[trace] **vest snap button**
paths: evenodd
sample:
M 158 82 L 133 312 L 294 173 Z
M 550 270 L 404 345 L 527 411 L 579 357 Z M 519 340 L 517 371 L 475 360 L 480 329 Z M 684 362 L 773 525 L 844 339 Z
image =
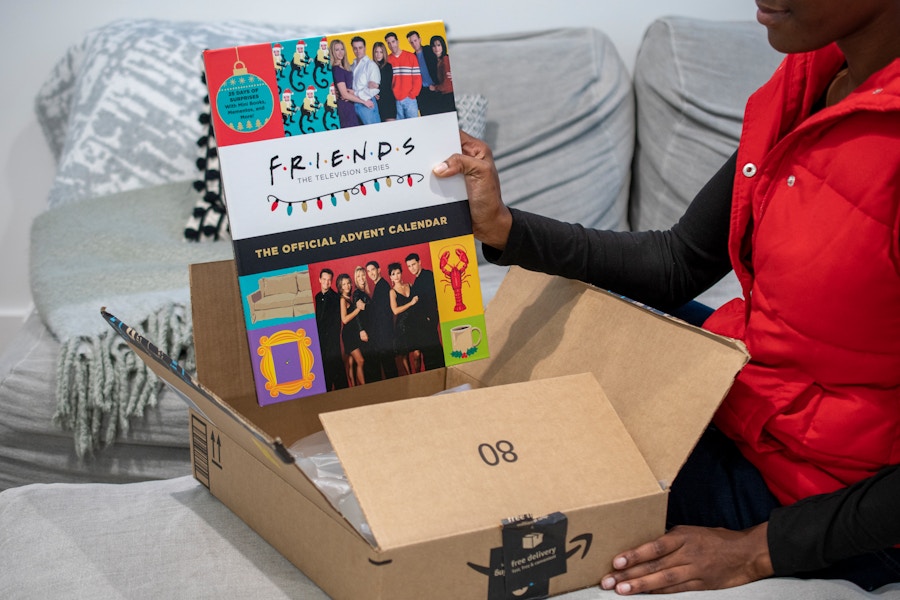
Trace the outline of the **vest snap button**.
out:
M 794 186 L 796 180 L 795 176 L 792 175 L 787 178 L 787 185 L 790 187 Z
M 754 176 L 757 172 L 757 168 L 755 164 L 751 163 L 748 163 L 743 166 L 742 171 L 743 175 L 749 178 Z

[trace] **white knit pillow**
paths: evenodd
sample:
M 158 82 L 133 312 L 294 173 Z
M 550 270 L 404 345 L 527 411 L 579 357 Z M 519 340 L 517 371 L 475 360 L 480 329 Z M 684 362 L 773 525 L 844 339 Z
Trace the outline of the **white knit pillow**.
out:
M 87 198 L 177 181 L 188 181 L 196 177 L 196 142 L 206 129 L 198 120 L 206 90 L 198 75 L 202 67 L 202 52 L 206 49 L 317 35 L 322 32 L 285 24 L 271 25 L 236 22 L 179 22 L 145 19 L 116 21 L 92 31 L 62 57 L 38 92 L 35 109 L 40 123 L 59 164 L 48 202 L 50 208 Z M 328 27 L 326 31 L 345 31 L 348 27 Z

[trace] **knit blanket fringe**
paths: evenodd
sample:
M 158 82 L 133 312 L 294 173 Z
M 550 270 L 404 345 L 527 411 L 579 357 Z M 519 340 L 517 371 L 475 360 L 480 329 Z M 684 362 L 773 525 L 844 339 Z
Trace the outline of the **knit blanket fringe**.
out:
M 129 433 L 131 419 L 149 419 L 157 404 L 162 383 L 103 319 L 99 311 L 104 305 L 192 373 L 195 369 L 189 287 L 188 265 L 233 257 L 231 242 L 187 243 L 183 236 L 184 208 L 190 206 L 195 194 L 189 181 L 128 191 L 59 206 L 37 216 L 32 226 L 31 265 L 32 294 L 42 319 L 61 346 L 57 367 L 54 423 L 73 432 L 76 456 L 85 458 Z
M 79 457 L 90 455 L 97 449 L 112 444 L 119 436 L 128 434 L 131 419 L 143 417 L 146 409 L 156 406 L 159 392 L 163 384 L 148 366 L 138 358 L 121 337 L 111 331 L 98 335 L 77 337 L 65 341 L 62 345 L 57 368 L 57 409 L 53 421 L 65 429 L 73 431 L 76 452 Z M 174 304 L 165 307 L 138 324 L 140 330 L 170 356 L 176 357 L 187 370 L 193 371 L 195 367 L 190 309 L 183 305 Z

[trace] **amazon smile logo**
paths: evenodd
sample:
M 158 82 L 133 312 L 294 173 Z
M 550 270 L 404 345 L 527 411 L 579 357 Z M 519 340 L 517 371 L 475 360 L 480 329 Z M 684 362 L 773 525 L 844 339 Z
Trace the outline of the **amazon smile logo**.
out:
M 490 549 L 488 566 L 468 562 L 467 566 L 473 570 L 488 577 L 488 587 L 487 600 L 496 600 L 542 598 L 548 596 L 551 577 L 566 573 L 568 559 L 584 560 L 592 545 L 593 535 L 589 533 L 580 534 L 567 541 L 567 518 L 561 513 L 554 513 L 545 517 L 533 519 L 529 516 L 517 518 L 503 524 L 503 546 Z

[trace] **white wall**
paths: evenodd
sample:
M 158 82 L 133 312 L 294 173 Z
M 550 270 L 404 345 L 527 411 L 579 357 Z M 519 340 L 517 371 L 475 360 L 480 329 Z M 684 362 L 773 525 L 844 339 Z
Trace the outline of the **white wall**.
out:
M 142 17 L 191 20 L 236 19 L 269 22 L 279 19 L 308 25 L 366 27 L 442 18 L 455 38 L 495 33 L 569 26 L 593 26 L 609 34 L 630 69 L 645 28 L 656 17 L 673 14 L 719 20 L 753 20 L 756 7 L 751 0 L 489 0 L 446 0 L 442 2 L 423 0 L 344 0 L 337 2 L 252 2 L 248 0 L 75 0 L 33 0 L 26 2 L 3 0 L 0 11 L 0 69 L 4 90 L 0 97 L 0 282 L 0 351 L 31 307 L 28 279 L 28 230 L 33 217 L 46 208 L 46 198 L 53 176 L 54 163 L 35 118 L 32 106 L 35 93 L 57 59 L 88 30 L 117 18 Z

